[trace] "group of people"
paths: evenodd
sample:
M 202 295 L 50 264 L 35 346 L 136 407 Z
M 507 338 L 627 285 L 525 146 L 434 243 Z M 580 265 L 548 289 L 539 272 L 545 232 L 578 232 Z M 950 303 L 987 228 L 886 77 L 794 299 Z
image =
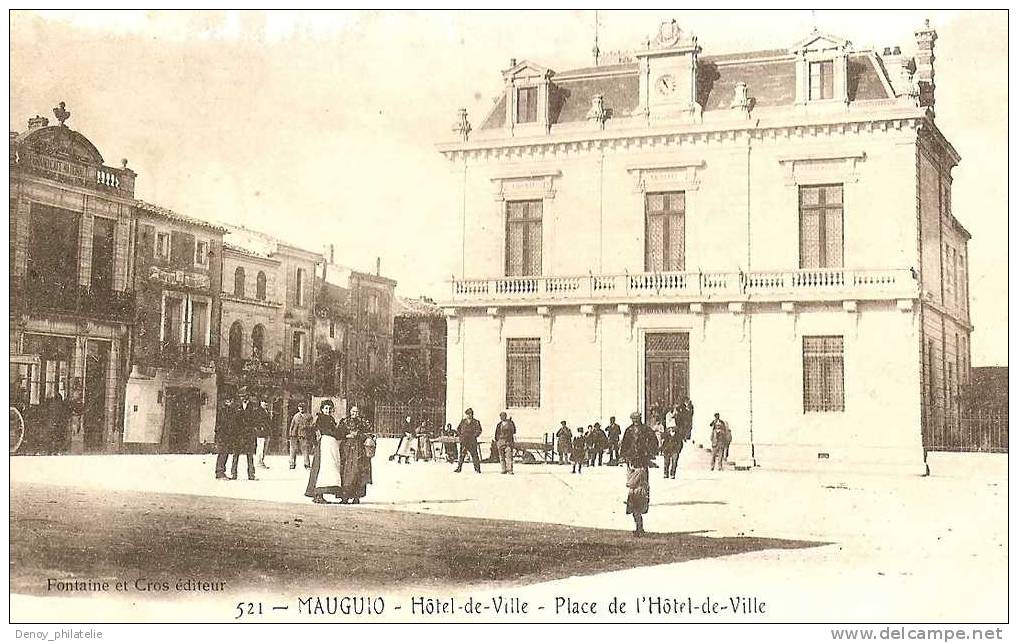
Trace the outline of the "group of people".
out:
M 291 418 L 287 434 L 289 450 L 289 469 L 296 469 L 297 454 L 303 455 L 304 465 L 309 474 L 305 495 L 317 504 L 331 504 L 324 497 L 333 494 L 341 504 L 358 504 L 366 494 L 367 484 L 371 483 L 371 460 L 375 452 L 376 441 L 369 424 L 360 414 L 356 406 L 351 407 L 349 415 L 337 421 L 334 415 L 335 405 L 332 400 L 323 400 L 316 415 L 312 415 L 303 401 L 298 404 L 298 409 Z M 217 416 L 215 439 L 217 451 L 215 474 L 216 479 L 236 480 L 240 455 L 246 456 L 248 480 L 255 480 L 255 460 L 260 468 L 269 469 L 264 460 L 271 423 L 266 401 L 259 402 L 257 394 L 241 389 L 235 398 L 227 398 Z M 227 464 L 232 455 L 232 463 L 227 476 Z
M 411 461 L 431 461 L 443 457 L 449 462 L 455 462 L 457 457 L 457 445 L 455 441 L 448 438 L 455 438 L 457 434 L 451 424 L 447 424 L 444 430 L 430 428 L 426 420 L 422 419 L 415 428 L 411 415 L 405 418 L 401 437 L 396 450 L 389 459 L 401 463 L 410 464 Z
M 360 416 L 358 407 L 352 406 L 347 417 L 337 421 L 333 416 L 335 407 L 332 400 L 322 400 L 320 409 L 311 426 L 315 443 L 305 495 L 317 504 L 329 504 L 324 495 L 333 495 L 342 504 L 359 504 L 361 498 L 366 496 L 368 484 L 372 483 L 372 470 L 371 461 L 375 454 L 376 441 L 368 421 Z
M 260 468 L 269 469 L 264 460 L 271 423 L 270 415 L 265 401 L 259 402 L 257 394 L 250 393 L 245 389 L 240 389 L 236 399 L 228 397 L 217 415 L 214 437 L 217 451 L 215 474 L 216 479 L 237 480 L 239 459 L 241 455 L 246 456 L 247 476 L 249 480 L 255 480 L 255 457 Z M 227 462 L 232 457 L 229 477 L 226 472 Z
M 582 473 L 583 466 L 602 466 L 604 462 L 604 453 L 608 451 L 608 466 L 620 465 L 620 449 L 622 430 L 612 415 L 606 428 L 602 428 L 599 421 L 587 426 L 586 432 L 582 426 L 577 427 L 575 435 L 565 420 L 561 421 L 559 429 L 555 433 L 556 450 L 559 458 L 558 464 L 572 464 L 572 473 Z

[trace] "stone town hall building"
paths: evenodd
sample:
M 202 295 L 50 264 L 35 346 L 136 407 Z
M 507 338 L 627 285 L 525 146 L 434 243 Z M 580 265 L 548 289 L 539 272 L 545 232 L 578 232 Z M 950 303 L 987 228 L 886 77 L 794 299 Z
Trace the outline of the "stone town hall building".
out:
M 524 60 L 503 71 L 504 91 L 489 114 L 472 128 L 463 109 L 454 128 L 458 141 L 438 145 L 455 174 L 457 225 L 462 231 L 462 264 L 444 306 L 449 321 L 447 407 L 452 416 L 470 405 L 489 424 L 505 407 L 524 435 L 539 436 L 566 420 L 574 427 L 616 415 L 624 426 L 631 411 L 650 412 L 690 397 L 695 405 L 694 442 L 708 443 L 712 413 L 719 412 L 733 430 L 732 459 L 765 467 L 846 467 L 925 471 L 923 429 L 956 422 L 958 389 L 969 378 L 968 234 L 951 212 L 951 171 L 961 158 L 935 124 L 934 31 L 928 25 L 915 33 L 914 54 L 854 48 L 848 40 L 816 32 L 787 48 L 711 56 L 673 20 L 627 61 L 561 72 Z

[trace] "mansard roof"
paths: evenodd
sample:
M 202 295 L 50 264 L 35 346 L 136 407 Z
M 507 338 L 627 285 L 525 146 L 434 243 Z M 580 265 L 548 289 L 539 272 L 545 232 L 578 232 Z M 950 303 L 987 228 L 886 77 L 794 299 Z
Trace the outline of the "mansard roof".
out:
M 745 82 L 756 107 L 792 106 L 795 100 L 795 58 L 788 49 L 770 49 L 757 51 L 699 56 L 697 72 L 697 99 L 705 112 L 729 109 L 733 97 L 735 82 Z M 549 113 L 551 125 L 585 121 L 593 95 L 603 95 L 605 107 L 619 116 L 629 115 L 639 104 L 639 74 L 637 62 L 574 69 L 555 73 L 551 80 Z M 848 52 L 848 98 L 851 102 L 895 98 L 887 89 L 887 73 L 876 54 L 869 51 Z M 505 127 L 506 109 L 506 95 L 502 93 L 480 126 L 483 131 Z M 810 47 L 822 38 L 835 44 L 848 42 L 818 33 L 792 47 Z

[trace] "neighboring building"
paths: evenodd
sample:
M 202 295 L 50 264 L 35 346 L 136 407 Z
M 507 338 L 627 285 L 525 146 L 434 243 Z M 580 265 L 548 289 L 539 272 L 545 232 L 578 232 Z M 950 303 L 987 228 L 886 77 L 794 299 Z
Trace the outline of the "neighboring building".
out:
M 730 454 L 738 463 L 774 467 L 890 467 L 897 471 L 925 471 L 923 429 L 955 420 L 958 389 L 969 378 L 968 234 L 951 212 L 951 171 L 961 158 L 934 124 L 934 31 L 927 26 L 915 33 L 915 56 L 888 47 L 882 54 L 817 31 L 786 49 L 709 56 L 672 21 L 629 62 L 558 72 L 526 60 L 503 71 L 504 93 L 475 130 L 461 109 L 454 142 L 438 146 L 456 172 L 463 263 L 445 305 L 449 321 L 447 409 L 453 417 L 469 405 L 483 418 L 508 408 L 523 435 L 540 436 L 563 419 L 581 423 L 637 410 L 646 415 L 690 396 L 695 405 L 694 441 L 708 444 L 710 416 L 718 411 L 735 434 Z
M 972 367 L 968 384 L 963 387 L 961 399 L 959 403 L 961 415 L 970 415 L 984 413 L 1002 414 L 1006 418 L 1009 412 L 1008 403 L 1008 366 L 992 366 L 990 367 Z
M 232 395 L 242 386 L 270 402 L 270 410 L 278 435 L 282 435 L 287 421 L 300 401 L 308 402 L 315 392 L 314 365 L 315 300 L 317 288 L 314 282 L 318 264 L 324 260 L 322 255 L 286 244 L 268 235 L 237 226 L 229 226 L 224 237 L 221 334 L 219 354 L 225 365 L 220 380 L 222 393 Z
M 124 415 L 124 450 L 139 452 L 194 453 L 214 441 L 217 400 L 216 362 L 219 340 L 224 228 L 138 200 L 135 209 L 136 221 L 133 260 L 133 289 L 137 295 L 137 322 L 132 336 L 133 344 Z
M 50 126 L 47 119 L 39 116 L 29 119 L 27 132 L 10 132 L 10 383 L 12 403 L 25 409 L 28 449 L 37 448 L 54 406 L 62 419 L 55 439 L 57 449 L 77 453 L 118 452 L 120 445 L 130 332 L 135 313 L 131 256 L 135 173 L 127 167 L 126 158 L 118 168 L 107 166 L 100 152 L 86 137 L 64 125 L 69 115 L 62 102 L 54 111 L 60 125 Z
M 374 274 L 360 272 L 328 261 L 323 266 L 321 277 L 322 287 L 322 305 L 319 310 L 319 318 L 325 320 L 317 334 L 320 344 L 329 349 L 328 360 L 332 390 L 342 397 L 367 407 L 380 399 L 390 397 L 393 372 L 393 304 L 396 281 L 380 275 L 380 262 Z
M 421 403 L 444 406 L 446 395 L 446 322 L 442 309 L 430 299 L 396 297 L 393 339 L 394 364 L 393 369 L 395 401 L 405 403 Z

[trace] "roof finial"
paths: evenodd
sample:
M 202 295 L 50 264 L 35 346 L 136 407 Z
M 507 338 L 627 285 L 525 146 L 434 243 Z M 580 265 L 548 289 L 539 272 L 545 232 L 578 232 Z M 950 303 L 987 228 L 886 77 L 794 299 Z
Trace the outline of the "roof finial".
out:
M 61 126 L 65 126 L 65 122 L 71 115 L 71 113 L 65 109 L 65 102 L 60 100 L 58 107 L 53 108 L 53 112 L 56 118 L 59 122 Z
M 600 49 L 599 51 L 598 32 L 599 25 L 598 16 L 598 12 L 599 11 L 595 10 L 595 23 L 594 44 L 592 52 L 593 54 L 594 66 L 599 66 Z

